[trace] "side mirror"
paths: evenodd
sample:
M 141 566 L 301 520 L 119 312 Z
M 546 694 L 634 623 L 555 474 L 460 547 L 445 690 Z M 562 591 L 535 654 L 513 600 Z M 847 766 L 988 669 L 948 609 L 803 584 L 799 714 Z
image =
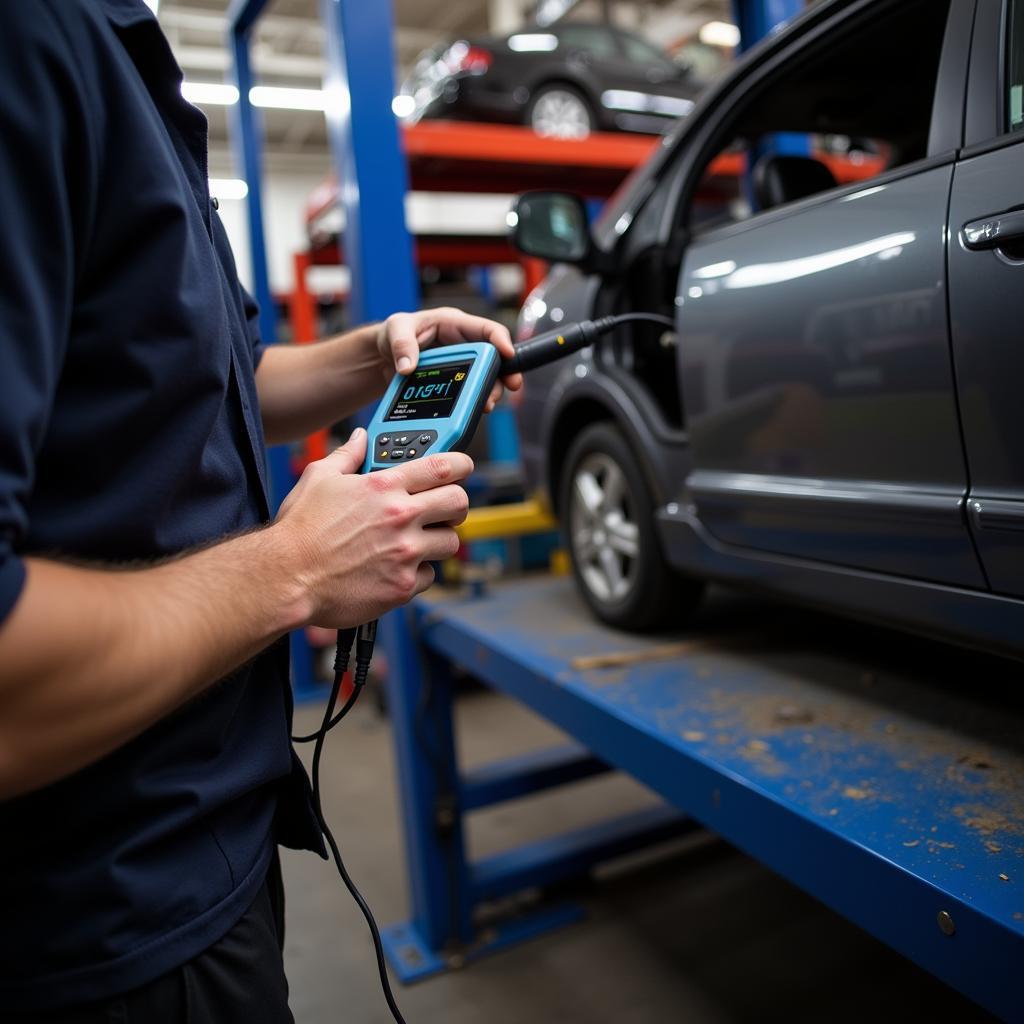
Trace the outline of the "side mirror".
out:
M 550 261 L 580 264 L 588 262 L 593 249 L 586 208 L 580 197 L 566 193 L 542 191 L 533 191 L 517 196 L 508 219 L 513 228 L 513 244 L 523 253 Z

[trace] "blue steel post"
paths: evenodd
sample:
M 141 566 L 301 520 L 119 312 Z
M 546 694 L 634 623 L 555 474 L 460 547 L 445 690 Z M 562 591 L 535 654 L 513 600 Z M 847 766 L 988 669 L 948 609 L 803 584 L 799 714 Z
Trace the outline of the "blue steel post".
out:
M 247 205 L 251 263 L 254 297 L 258 303 L 260 336 L 268 344 L 277 342 L 277 316 L 269 281 L 262 210 L 262 142 L 259 118 L 250 101 L 252 78 L 249 49 L 249 36 L 253 25 L 266 5 L 266 0 L 235 0 L 228 12 L 229 40 L 239 98 L 234 111 L 232 137 L 238 161 L 248 186 Z M 294 631 L 290 638 L 292 683 L 296 699 L 301 700 L 320 695 L 313 683 L 312 653 L 303 631 Z M 269 466 L 272 509 L 276 510 L 293 485 L 288 446 L 280 445 L 268 448 L 267 457 Z
M 390 0 L 369 4 L 356 0 L 320 0 L 326 36 L 327 76 L 325 86 L 328 127 L 345 213 L 344 246 L 350 273 L 349 315 L 353 324 L 382 319 L 395 311 L 418 309 L 419 295 L 413 248 L 405 223 L 404 202 L 408 187 L 406 166 L 391 105 L 394 94 L 393 20 Z M 438 957 L 446 942 L 469 940 L 470 921 L 460 815 L 456 803 L 454 748 L 452 738 L 450 681 L 438 665 L 425 677 L 419 648 L 412 640 L 408 613 L 397 610 L 384 618 L 381 642 L 387 653 L 389 704 L 401 785 L 403 821 L 414 916 L 409 925 L 385 930 L 384 937 L 392 963 L 402 974 L 412 966 L 410 956 L 419 963 Z
M 320 0 L 326 36 L 327 60 L 327 122 L 346 216 L 344 247 L 351 277 L 349 311 L 352 324 L 382 319 L 394 311 L 418 308 L 419 295 L 412 243 L 405 225 L 404 202 L 408 187 L 406 166 L 391 105 L 394 94 L 392 6 L 388 0 L 367 4 L 358 0 Z
M 412 641 L 416 627 L 413 611 L 404 608 L 389 615 L 382 625 L 389 656 L 389 707 L 397 753 L 407 863 L 413 914 L 408 925 L 384 929 L 384 941 L 391 961 L 403 976 L 413 969 L 431 973 L 441 967 L 439 953 L 450 943 L 467 943 L 472 936 L 467 869 L 464 850 L 452 713 L 452 678 L 447 664 Z M 407 950 L 416 949 L 414 958 Z
M 805 5 L 804 0 L 733 0 L 733 7 L 736 23 L 740 30 L 740 52 L 745 51 L 758 41 L 774 32 L 802 10 Z

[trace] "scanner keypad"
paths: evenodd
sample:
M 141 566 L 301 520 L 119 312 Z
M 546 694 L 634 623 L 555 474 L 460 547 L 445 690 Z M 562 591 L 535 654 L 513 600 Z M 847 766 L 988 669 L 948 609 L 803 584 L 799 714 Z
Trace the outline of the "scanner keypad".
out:
M 376 463 L 387 463 L 414 460 L 428 453 L 432 445 L 437 441 L 438 431 L 428 430 L 418 434 L 408 433 L 384 433 L 376 436 L 374 444 L 375 458 Z

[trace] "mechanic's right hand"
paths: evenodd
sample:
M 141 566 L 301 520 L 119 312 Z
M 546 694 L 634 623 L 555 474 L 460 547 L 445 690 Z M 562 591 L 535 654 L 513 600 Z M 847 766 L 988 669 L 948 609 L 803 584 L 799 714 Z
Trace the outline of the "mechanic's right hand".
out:
M 472 472 L 473 462 L 466 454 L 450 452 L 433 455 L 368 475 L 356 475 L 365 460 L 367 433 L 359 427 L 344 445 L 324 458 L 307 466 L 298 482 L 283 503 L 271 530 L 283 539 L 296 564 L 298 578 L 311 602 L 310 624 L 339 628 L 363 624 L 406 602 L 433 584 L 435 571 L 428 563 L 455 555 L 460 544 L 453 528 L 465 519 L 469 498 L 459 483 Z

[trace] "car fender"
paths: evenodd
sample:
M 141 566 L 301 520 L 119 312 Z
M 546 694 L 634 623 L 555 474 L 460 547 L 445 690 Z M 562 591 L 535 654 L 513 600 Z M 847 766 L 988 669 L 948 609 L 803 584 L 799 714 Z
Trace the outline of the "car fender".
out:
M 626 375 L 610 373 L 596 366 L 591 355 L 564 368 L 552 386 L 541 432 L 547 459 L 542 473 L 553 508 L 558 511 L 559 488 L 565 457 L 574 437 L 592 422 L 611 421 L 621 430 L 636 458 L 656 505 L 664 504 L 681 489 L 689 468 L 689 454 L 684 435 L 670 430 L 660 431 L 656 425 L 661 418 L 656 407 L 641 388 Z

